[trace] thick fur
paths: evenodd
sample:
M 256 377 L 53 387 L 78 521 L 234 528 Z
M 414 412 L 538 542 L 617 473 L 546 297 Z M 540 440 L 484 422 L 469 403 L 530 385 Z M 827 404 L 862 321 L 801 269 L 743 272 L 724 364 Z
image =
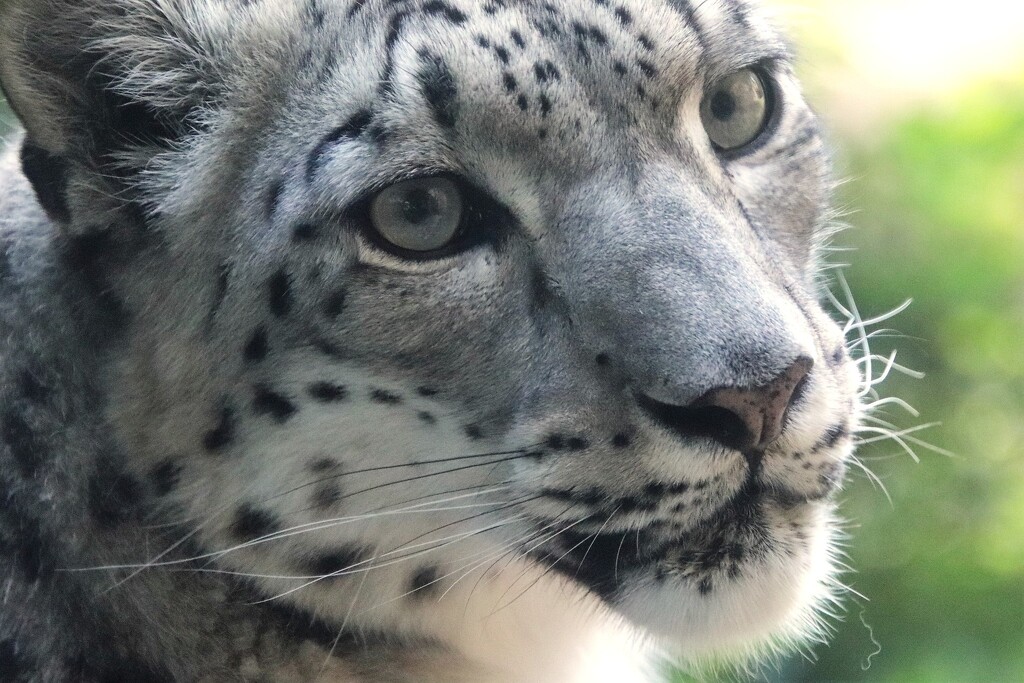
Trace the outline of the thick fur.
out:
M 20 681 L 650 681 L 663 655 L 755 655 L 817 635 L 817 612 L 832 596 L 833 495 L 843 478 L 856 419 L 855 372 L 840 331 L 817 304 L 817 259 L 829 191 L 828 166 L 815 119 L 801 99 L 784 45 L 757 11 L 736 0 L 5 0 L 0 3 L 0 81 L 26 128 L 0 167 L 0 492 L 0 679 Z M 456 175 L 490 198 L 489 239 L 451 256 L 425 261 L 396 258 L 369 239 L 355 208 L 374 192 L 411 175 Z M 764 386 L 802 358 L 814 362 L 778 438 L 754 454 L 669 430 L 642 408 L 637 397 L 683 407 L 719 388 Z M 761 143 L 742 154 L 718 154 L 701 126 L 699 103 L 716 78 L 758 64 L 774 81 L 775 116 Z

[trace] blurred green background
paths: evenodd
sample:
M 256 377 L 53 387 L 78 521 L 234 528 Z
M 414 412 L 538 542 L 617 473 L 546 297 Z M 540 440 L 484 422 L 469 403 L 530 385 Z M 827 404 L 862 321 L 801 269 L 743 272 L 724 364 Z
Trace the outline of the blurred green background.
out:
M 871 351 L 887 356 L 895 348 L 900 363 L 926 373 L 924 380 L 891 375 L 880 394 L 900 397 L 921 412 L 917 418 L 889 405 L 880 414 L 902 430 L 937 421 L 942 424 L 911 434 L 952 453 L 945 456 L 913 442 L 919 463 L 891 440 L 864 445 L 859 455 L 883 483 L 889 496 L 855 469 L 841 505 L 849 526 L 848 563 L 856 570 L 843 577 L 863 598 L 850 594 L 830 642 L 788 659 L 756 677 L 773 681 L 1024 682 L 1024 8 L 998 0 L 975 0 L 969 7 L 918 0 L 807 0 L 796 3 L 770 2 L 799 45 L 801 71 L 809 97 L 833 131 L 840 185 L 836 200 L 849 227 L 834 243 L 856 250 L 831 254 L 831 262 L 852 264 L 844 270 L 864 318 L 886 312 L 913 297 L 911 308 L 883 325 L 899 335 L 874 338 Z M 0 136 L 12 129 L 11 118 L 0 102 Z

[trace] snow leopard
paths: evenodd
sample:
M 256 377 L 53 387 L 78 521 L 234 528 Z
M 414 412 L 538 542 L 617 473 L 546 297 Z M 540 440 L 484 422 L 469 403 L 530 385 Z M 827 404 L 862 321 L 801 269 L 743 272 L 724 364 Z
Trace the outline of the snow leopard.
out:
M 761 9 L 744 0 L 1 0 L 0 84 L 22 126 L 0 161 L 0 676 L 3 681 L 645 682 L 661 680 L 664 661 L 749 660 L 814 639 L 838 594 L 836 497 L 851 459 L 858 419 L 858 373 L 841 329 L 824 309 L 822 267 L 833 190 L 828 145 L 795 77 L 791 48 Z

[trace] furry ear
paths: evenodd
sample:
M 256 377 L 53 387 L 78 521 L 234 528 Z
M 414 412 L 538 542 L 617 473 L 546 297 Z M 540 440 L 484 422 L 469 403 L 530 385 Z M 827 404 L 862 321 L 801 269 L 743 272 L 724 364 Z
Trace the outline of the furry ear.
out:
M 131 174 L 131 165 L 142 166 L 146 159 L 197 127 L 202 107 L 217 97 L 215 53 L 220 30 L 229 24 L 223 5 L 211 0 L 0 0 L 0 84 L 28 133 L 23 166 L 52 217 L 59 194 L 57 184 L 66 181 L 70 169 L 82 166 L 116 177 Z

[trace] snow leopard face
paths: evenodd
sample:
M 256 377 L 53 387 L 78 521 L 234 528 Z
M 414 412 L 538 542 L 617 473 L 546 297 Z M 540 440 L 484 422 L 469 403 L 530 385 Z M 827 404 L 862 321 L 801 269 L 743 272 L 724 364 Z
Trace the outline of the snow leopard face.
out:
M 25 170 L 107 306 L 123 351 L 107 378 L 110 419 L 130 458 L 112 466 L 138 485 L 116 492 L 158 519 L 173 520 L 205 569 L 242 575 L 263 599 L 299 606 L 332 628 L 432 639 L 478 656 L 490 618 L 538 624 L 568 612 L 626 621 L 682 654 L 751 648 L 813 632 L 816 608 L 832 594 L 833 497 L 843 479 L 856 417 L 856 374 L 840 331 L 818 305 L 817 260 L 830 184 L 818 123 L 800 96 L 785 46 L 756 10 L 737 0 L 385 0 L 66 2 L 10 2 L 1 49 L 3 83 L 27 127 Z M 137 560 L 159 572 L 162 548 L 138 549 Z

